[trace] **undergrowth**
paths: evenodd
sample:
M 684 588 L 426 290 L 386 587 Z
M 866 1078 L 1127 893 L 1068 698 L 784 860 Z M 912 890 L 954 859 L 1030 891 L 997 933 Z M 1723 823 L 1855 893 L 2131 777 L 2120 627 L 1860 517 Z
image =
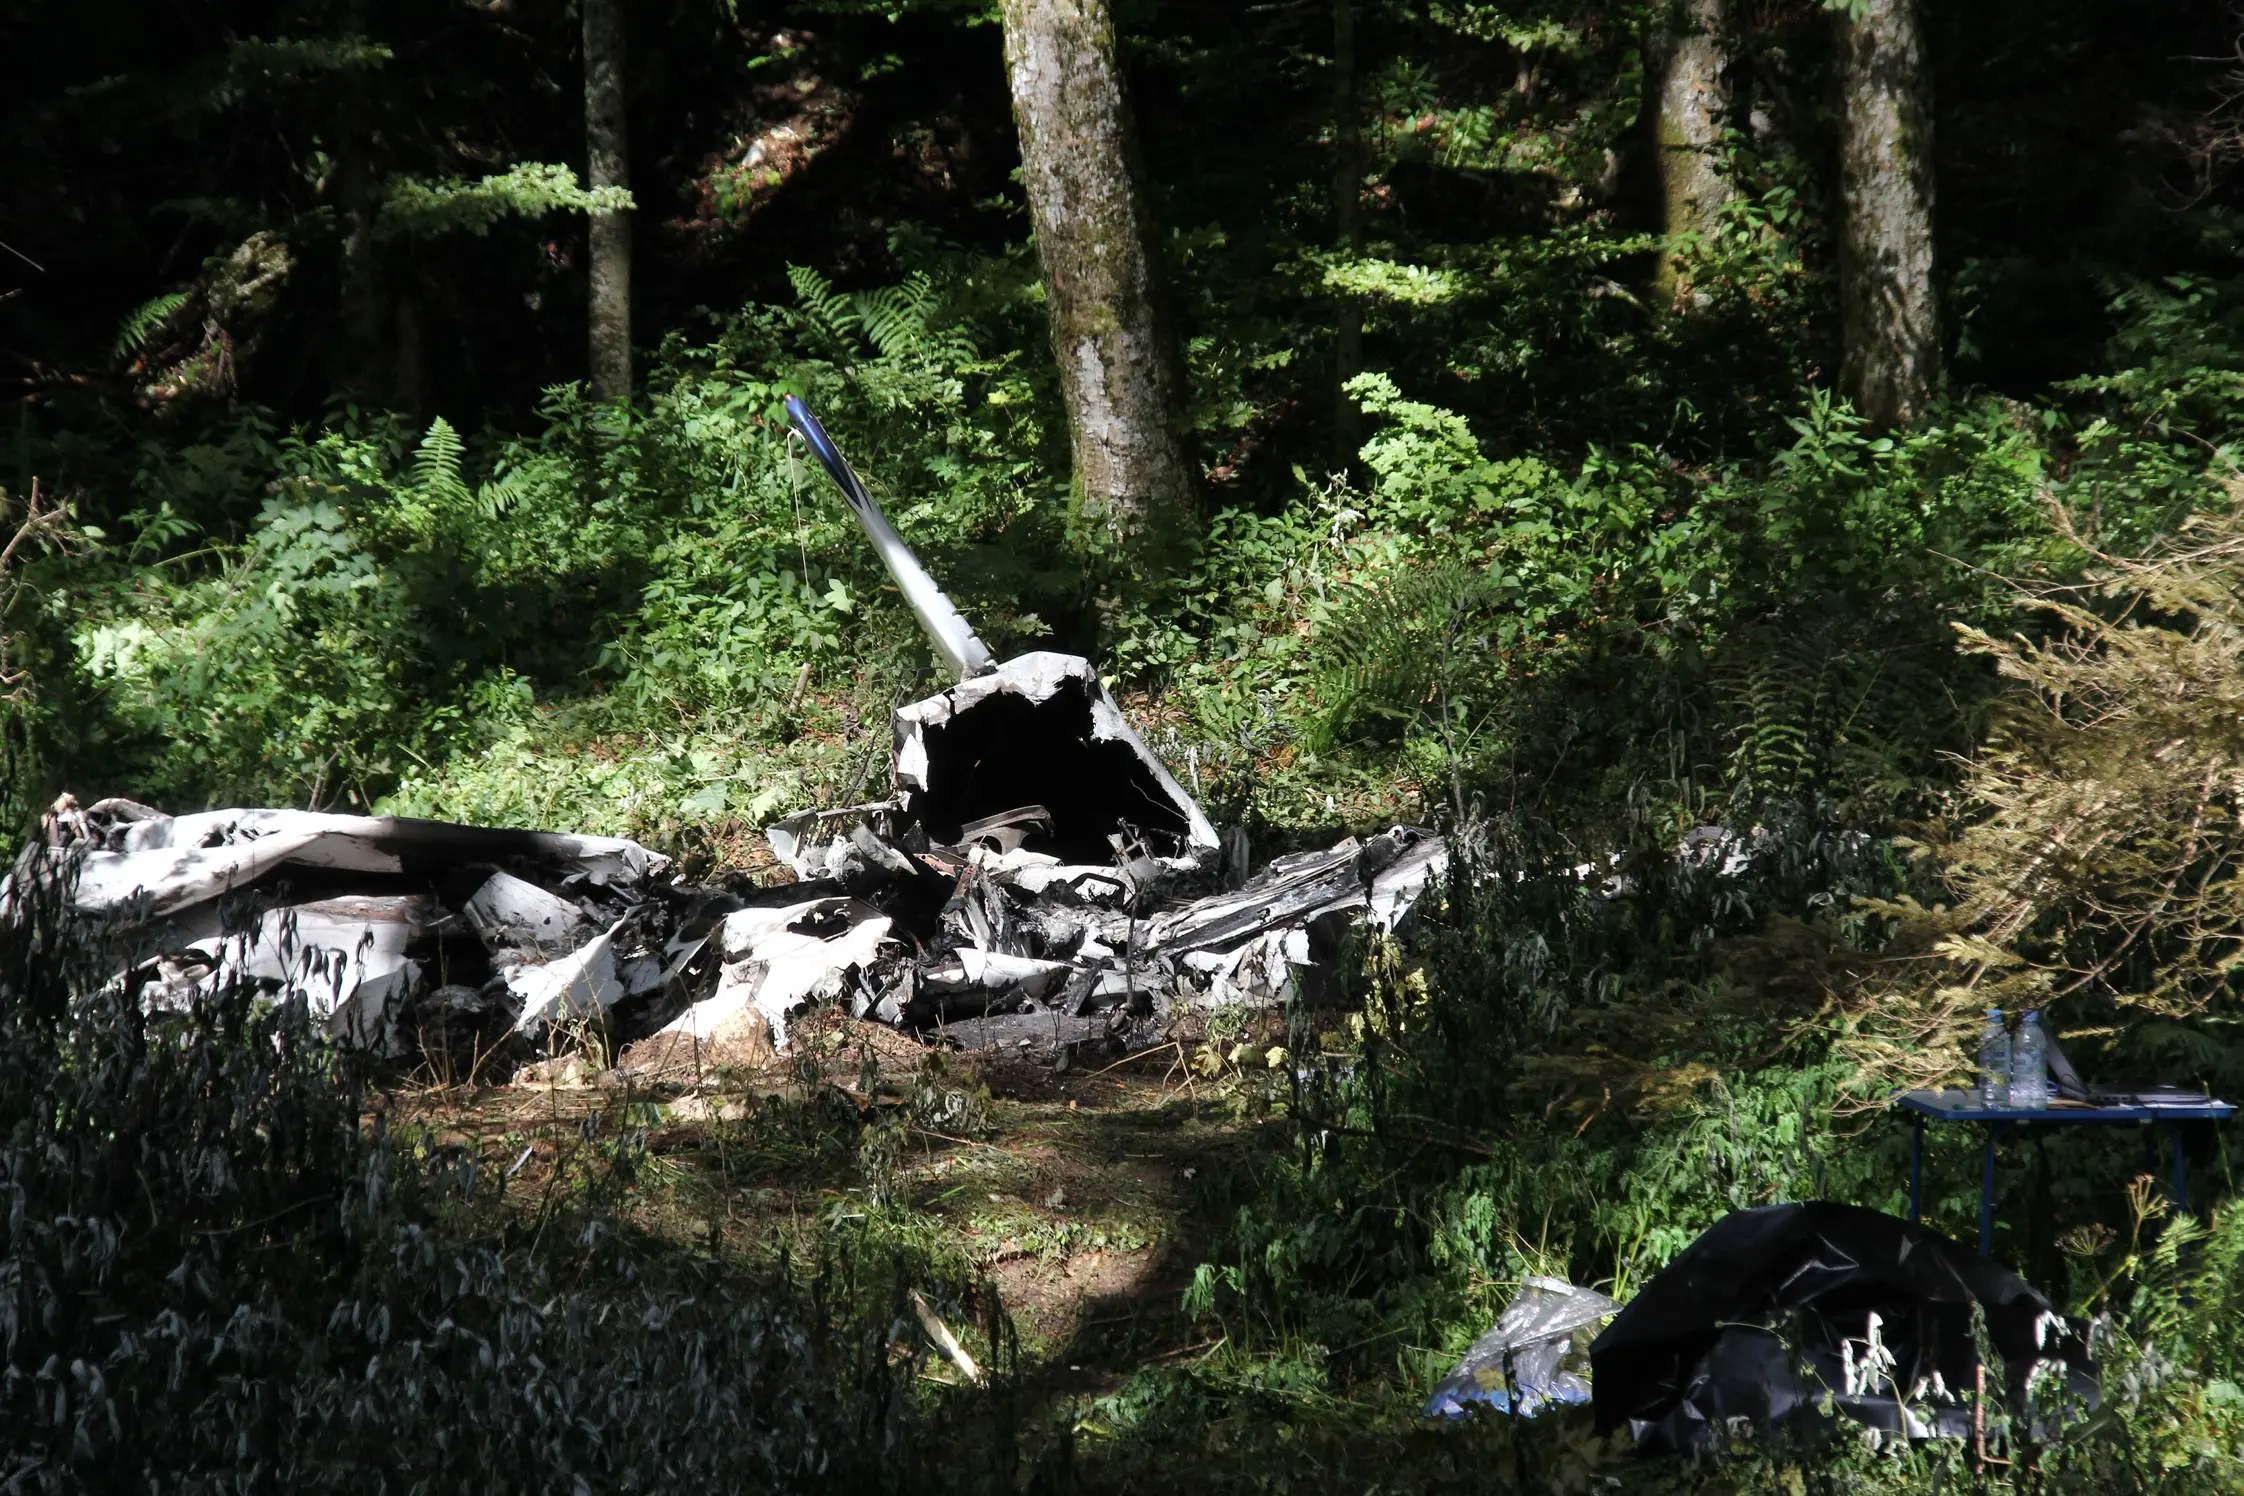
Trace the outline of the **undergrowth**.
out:
M 510 1179 L 472 1150 L 365 1115 L 373 1094 L 296 1005 L 272 1006 L 240 986 L 170 1012 L 148 1012 L 138 992 L 90 974 L 70 915 L 19 885 L 0 939 L 0 1171 L 12 1203 L 0 1228 L 0 1485 L 11 1491 L 655 1490 L 687 1480 L 750 1489 L 932 1489 L 1001 1475 L 1013 1457 L 985 1415 L 930 1407 L 910 1295 L 954 1306 L 975 1302 L 971 1288 L 904 1239 L 840 1221 L 752 1259 L 702 1255 L 636 1230 L 618 1210 L 619 1193 L 646 1164 L 644 1124 L 628 1104 L 592 1113 L 524 1208 L 506 1203 Z

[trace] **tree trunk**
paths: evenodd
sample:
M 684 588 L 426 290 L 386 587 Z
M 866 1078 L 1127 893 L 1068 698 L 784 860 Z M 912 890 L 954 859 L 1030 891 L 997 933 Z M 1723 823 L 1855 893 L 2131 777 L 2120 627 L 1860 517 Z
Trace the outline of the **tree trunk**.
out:
M 1879 428 L 1911 424 L 1922 416 L 1939 372 L 1939 328 L 1932 278 L 1932 166 L 1930 76 L 1917 0 L 1867 0 L 1859 19 L 1843 20 L 1845 90 L 1841 156 L 1844 221 L 1841 251 L 1842 388 L 1865 418 Z
M 1361 200 L 1364 171 L 1357 90 L 1357 61 L 1355 31 L 1355 0 L 1334 0 L 1334 124 L 1335 158 L 1333 183 L 1336 250 L 1347 259 L 1359 256 L 1362 248 Z M 1362 367 L 1362 308 L 1355 298 L 1343 294 L 1335 308 L 1334 468 L 1345 472 L 1356 462 L 1362 438 L 1360 413 L 1354 399 L 1343 387 Z
M 411 281 L 402 279 L 394 290 L 391 305 L 393 363 L 390 406 L 419 420 L 427 409 L 426 365 L 423 326 L 419 302 Z
M 371 403 L 386 403 L 391 393 L 386 375 L 394 367 L 385 356 L 390 318 L 387 279 L 375 230 L 381 206 L 380 178 L 368 80 L 360 70 L 347 70 L 336 80 L 339 123 L 334 183 L 342 223 L 339 363 L 332 377 L 335 386 Z M 357 34 L 361 23 L 360 10 L 354 6 L 346 8 L 346 29 Z
M 1717 144 L 1728 97 L 1723 79 L 1722 0 L 1682 0 L 1682 29 L 1665 40 L 1655 114 L 1655 132 L 1664 208 L 1665 241 L 1656 276 L 1656 288 L 1666 303 L 1680 306 L 1691 298 L 1680 245 L 1688 236 L 1710 241 L 1719 227 L 1721 211 L 1733 195 L 1730 184 L 1717 170 Z
M 386 401 L 391 394 L 383 377 L 386 330 L 389 321 L 387 290 L 373 224 L 379 209 L 362 156 L 366 148 L 363 139 L 347 141 L 339 153 L 338 196 L 346 229 L 342 247 L 341 280 L 342 366 L 336 373 L 337 386 L 367 400 Z
M 631 388 L 631 230 L 627 211 L 604 211 L 591 214 L 589 290 L 589 388 L 594 399 L 605 401 L 627 398 Z M 621 0 L 582 0 L 589 187 L 629 187 L 624 96 L 624 35 Z
M 1153 557 L 1180 536 L 1196 504 L 1198 485 L 1181 437 L 1182 359 L 1162 306 L 1152 225 L 1140 182 L 1109 0 L 1002 0 L 1006 63 L 1020 139 L 1024 183 L 1040 257 L 1052 334 L 1068 416 L 1076 482 L 1084 508 Z

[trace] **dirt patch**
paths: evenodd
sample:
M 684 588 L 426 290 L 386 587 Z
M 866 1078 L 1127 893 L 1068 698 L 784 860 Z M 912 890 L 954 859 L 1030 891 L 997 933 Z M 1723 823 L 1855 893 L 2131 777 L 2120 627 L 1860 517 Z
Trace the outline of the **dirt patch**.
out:
M 1026 1255 L 992 1265 L 989 1274 L 1025 1343 L 1032 1347 L 1061 1348 L 1077 1339 L 1095 1305 L 1136 1302 L 1160 1278 L 1165 1250 L 1150 1246 L 1131 1251 L 1090 1250 L 1059 1260 Z
M 1018 1056 L 934 1050 L 882 1025 L 825 1014 L 797 1024 L 792 1054 L 634 1052 L 619 1071 L 556 1067 L 537 1084 L 405 1091 L 390 1096 L 391 1114 L 444 1146 L 472 1150 L 506 1178 L 511 1208 L 544 1210 L 554 1188 L 602 1166 L 592 1139 L 643 1136 L 645 1162 L 631 1166 L 620 1205 L 638 1229 L 719 1253 L 764 1251 L 831 1219 L 886 1204 L 893 1228 L 921 1233 L 991 1279 L 1030 1359 L 1057 1391 L 1117 1386 L 1133 1366 L 1182 1353 L 1197 1333 L 1180 1311 L 1201 1234 L 1202 1187 L 1211 1175 L 1262 1146 L 1253 1127 L 1212 1106 L 1175 1045 L 1096 1071 L 1059 1071 Z M 940 1119 L 945 1098 L 956 1099 L 955 1120 Z
M 761 1071 L 772 1067 L 776 1057 L 767 1025 L 743 1025 L 739 1033 L 704 1039 L 689 1033 L 658 1033 L 625 1048 L 618 1057 L 618 1068 L 648 1084 L 699 1085 L 723 1071 Z

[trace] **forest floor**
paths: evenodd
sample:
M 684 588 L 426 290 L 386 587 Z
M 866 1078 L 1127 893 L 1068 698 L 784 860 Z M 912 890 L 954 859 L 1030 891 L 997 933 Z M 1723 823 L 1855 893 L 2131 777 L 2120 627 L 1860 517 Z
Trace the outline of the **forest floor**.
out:
M 1225 1176 L 1251 1170 L 1281 1144 L 1278 1122 L 1243 1118 L 1191 1069 L 1186 1042 L 1072 1071 L 1000 1052 L 944 1053 L 881 1026 L 831 1016 L 799 1023 L 790 1055 L 702 1053 L 698 1073 L 643 1075 L 551 1061 L 511 1084 L 412 1088 L 387 1094 L 390 1118 L 431 1146 L 467 1151 L 484 1177 L 505 1176 L 504 1207 L 526 1226 L 569 1191 L 619 1186 L 623 1221 L 713 1263 L 804 1243 L 818 1227 L 878 1207 L 894 1229 L 920 1237 L 932 1259 L 987 1276 L 1012 1322 L 1025 1381 L 1055 1398 L 1093 1398 L 1118 1389 L 1141 1366 L 1182 1363 L 1214 1349 L 1180 1307 L 1209 1226 L 1202 1203 Z M 988 1341 L 963 1323 L 959 1333 L 981 1355 Z

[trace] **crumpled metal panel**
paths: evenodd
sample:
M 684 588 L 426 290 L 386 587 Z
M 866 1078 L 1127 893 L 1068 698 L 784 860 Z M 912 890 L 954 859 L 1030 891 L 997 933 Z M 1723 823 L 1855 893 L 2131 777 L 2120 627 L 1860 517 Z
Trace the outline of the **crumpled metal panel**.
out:
M 821 897 L 779 907 L 742 910 L 724 917 L 718 939 L 722 966 L 714 994 L 690 1007 L 661 1031 L 709 1041 L 741 1036 L 752 1025 L 761 1025 L 776 1046 L 785 1046 L 789 1020 L 818 995 L 840 996 L 849 977 L 878 957 L 893 922 L 876 909 L 847 897 Z
M 0 919 L 37 882 L 68 879 L 72 903 L 92 934 L 118 951 L 119 977 L 156 1006 L 175 1006 L 234 983 L 255 982 L 283 999 L 300 999 L 338 1040 L 374 1053 L 403 1058 L 415 1050 L 413 1005 L 441 989 L 444 1024 L 484 1012 L 495 1030 L 537 1035 L 565 1020 L 599 1016 L 616 1002 L 651 990 L 664 971 L 654 952 L 625 948 L 645 933 L 647 899 L 668 859 L 625 839 L 466 826 L 400 817 L 335 815 L 284 809 L 236 808 L 173 817 L 131 802 L 108 801 L 83 810 L 66 795 L 47 817 L 47 832 L 0 882 Z
M 1172 874 L 1198 871 L 1220 855 L 1220 839 L 1203 812 L 1131 728 L 1086 658 L 1052 651 L 1020 656 L 894 712 L 892 768 L 899 816 L 939 844 L 958 844 L 970 823 L 1026 805 L 1043 807 L 1050 824 L 1024 836 L 1022 848 L 1085 864 L 1148 854 Z

